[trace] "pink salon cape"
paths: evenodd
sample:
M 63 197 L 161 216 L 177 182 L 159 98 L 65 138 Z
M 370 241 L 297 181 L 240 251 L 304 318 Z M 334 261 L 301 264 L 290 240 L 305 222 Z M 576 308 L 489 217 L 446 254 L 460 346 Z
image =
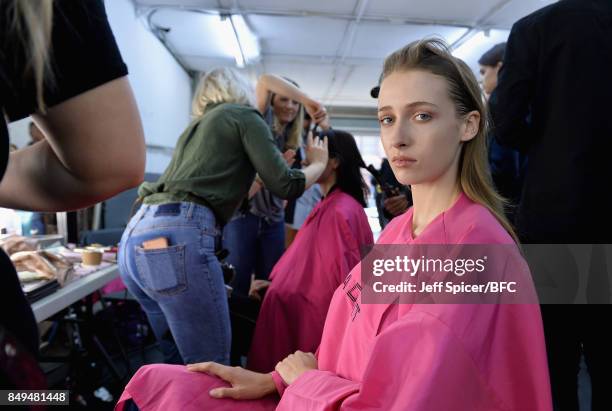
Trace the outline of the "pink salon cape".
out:
M 276 364 L 297 350 L 308 352 L 315 352 L 319 345 L 328 308 L 334 292 L 350 271 L 361 260 L 360 247 L 373 244 L 373 236 L 365 213 L 362 206 L 348 194 L 336 189 L 314 208 L 299 231 L 293 243 L 275 266 L 270 276 L 272 283 L 266 293 L 258 319 L 248 359 L 247 368 L 260 372 L 272 372 Z
M 326 320 L 318 355 L 318 370 L 307 371 L 285 389 L 279 382 L 278 374 L 273 373 L 281 397 L 270 396 L 256 401 L 219 400 L 210 398 L 207 393 L 212 387 L 227 386 L 223 381 L 208 375 L 188 372 L 183 366 L 157 365 L 142 367 L 127 386 L 116 409 L 121 410 L 125 399 L 132 397 L 141 410 L 207 410 L 362 411 L 366 410 L 405 411 L 551 411 L 552 406 L 543 333 L 539 305 L 408 305 L 398 304 L 382 305 L 361 304 L 358 293 L 361 274 L 360 265 L 356 265 L 345 282 L 335 291 Z M 382 244 L 508 244 L 513 241 L 487 209 L 469 200 L 463 193 L 451 208 L 434 219 L 415 240 L 412 236 L 412 211 L 394 219 L 383 232 L 378 242 Z

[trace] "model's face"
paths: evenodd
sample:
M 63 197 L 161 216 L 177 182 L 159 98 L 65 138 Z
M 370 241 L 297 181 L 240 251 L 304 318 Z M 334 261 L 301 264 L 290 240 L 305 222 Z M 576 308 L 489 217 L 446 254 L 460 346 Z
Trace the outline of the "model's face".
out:
M 274 114 L 278 119 L 281 124 L 287 124 L 294 120 L 298 114 L 299 106 L 298 102 L 281 95 L 275 95 L 273 102 L 273 108 Z
M 492 93 L 497 86 L 499 68 L 500 70 L 502 63 L 498 63 L 496 66 L 480 65 L 480 73 L 482 77 L 481 82 L 484 91 L 488 96 Z
M 441 176 L 453 168 L 457 169 L 462 141 L 466 141 L 477 135 L 479 115 L 477 111 L 468 114 L 469 120 L 458 118 L 454 104 L 449 95 L 447 82 L 444 78 L 424 71 L 411 70 L 391 73 L 382 81 L 378 102 L 378 117 L 381 129 L 382 143 L 392 169 L 399 182 L 405 185 L 409 185 L 435 182 Z

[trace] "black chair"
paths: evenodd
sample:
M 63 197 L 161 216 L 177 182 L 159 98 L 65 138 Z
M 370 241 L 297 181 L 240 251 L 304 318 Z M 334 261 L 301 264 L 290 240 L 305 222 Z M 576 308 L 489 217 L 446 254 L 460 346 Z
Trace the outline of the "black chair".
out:
M 134 188 L 123 192 L 107 200 L 102 203 L 102 209 L 101 228 L 97 230 L 89 230 L 81 232 L 79 240 L 81 244 L 91 244 L 95 243 L 107 246 L 113 246 L 119 243 L 124 230 L 131 216 L 132 209 L 137 198 L 137 193 L 138 189 Z M 152 173 L 147 173 L 145 176 L 145 181 L 153 182 L 159 180 L 160 174 Z

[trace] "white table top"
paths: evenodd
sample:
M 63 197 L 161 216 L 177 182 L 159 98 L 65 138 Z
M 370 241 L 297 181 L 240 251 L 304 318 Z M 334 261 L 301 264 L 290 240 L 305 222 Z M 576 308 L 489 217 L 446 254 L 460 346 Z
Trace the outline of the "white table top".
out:
M 103 287 L 111 281 L 118 277 L 119 273 L 116 263 L 114 264 L 72 281 L 55 292 L 35 302 L 31 305 L 36 321 L 40 322 L 50 317 L 65 308 L 95 291 Z

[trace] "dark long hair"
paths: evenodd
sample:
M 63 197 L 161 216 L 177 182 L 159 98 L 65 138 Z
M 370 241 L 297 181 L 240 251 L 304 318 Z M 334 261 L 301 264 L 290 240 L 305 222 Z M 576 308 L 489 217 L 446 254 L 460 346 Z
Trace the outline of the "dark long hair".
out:
M 347 194 L 351 196 L 364 207 L 367 207 L 366 197 L 367 199 L 368 188 L 361 174 L 361 168 L 365 168 L 365 164 L 360 153 L 355 140 L 351 134 L 345 131 L 333 129 L 329 132 L 325 133 L 328 137 L 328 141 L 329 157 L 338 159 L 339 163 L 336 173 L 336 187 Z

